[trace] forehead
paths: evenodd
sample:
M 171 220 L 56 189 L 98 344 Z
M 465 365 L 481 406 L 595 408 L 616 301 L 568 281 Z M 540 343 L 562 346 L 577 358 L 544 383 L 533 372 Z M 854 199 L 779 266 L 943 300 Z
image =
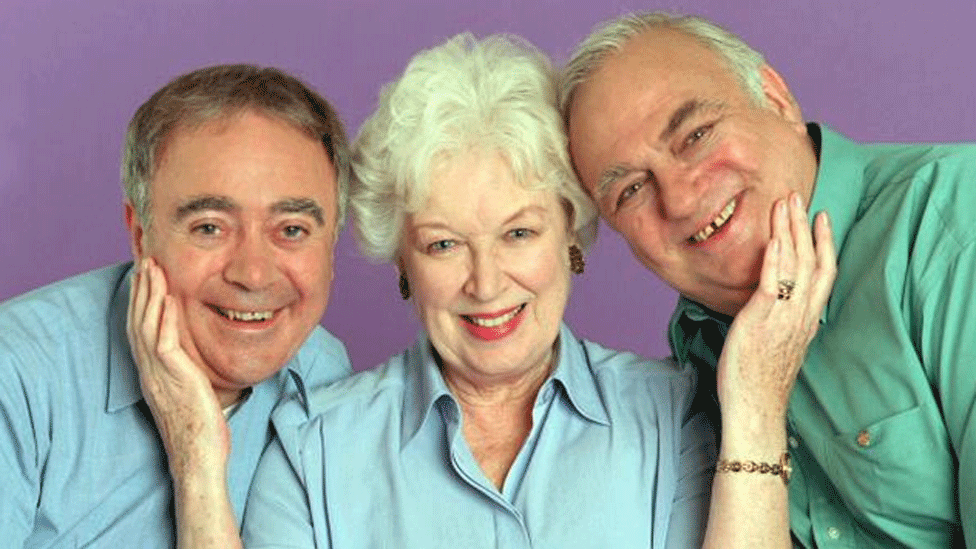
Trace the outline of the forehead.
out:
M 252 112 L 245 112 L 210 120 L 198 125 L 175 129 L 160 154 L 156 171 L 150 183 L 154 198 L 160 199 L 168 195 L 216 194 L 250 200 L 277 199 L 283 196 L 299 197 L 308 196 L 319 199 L 332 198 L 335 193 L 335 172 L 324 146 L 294 126 L 279 119 Z
M 549 215 L 559 208 L 560 200 L 555 190 L 548 188 L 535 188 L 539 181 L 536 177 L 523 183 L 517 179 L 508 161 L 501 154 L 476 152 L 468 152 L 440 162 L 432 171 L 428 186 L 428 195 L 423 205 L 412 217 L 418 222 L 436 218 L 445 220 L 450 219 L 459 224 L 478 224 L 483 225 L 503 222 L 513 215 L 527 208 L 532 211 Z
M 588 185 L 592 184 L 596 168 L 602 169 L 620 153 L 660 134 L 675 111 L 690 100 L 706 103 L 724 103 L 735 96 L 735 101 L 744 97 L 741 87 L 725 60 L 717 53 L 683 32 L 667 29 L 655 29 L 634 37 L 618 52 L 609 55 L 578 89 L 572 102 L 569 120 L 570 145 L 580 175 Z

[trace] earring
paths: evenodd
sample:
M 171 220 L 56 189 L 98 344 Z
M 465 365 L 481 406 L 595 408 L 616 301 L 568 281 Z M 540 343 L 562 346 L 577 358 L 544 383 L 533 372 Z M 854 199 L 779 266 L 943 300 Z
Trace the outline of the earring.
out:
M 569 246 L 569 255 L 571 272 L 578 275 L 583 273 L 585 268 L 585 263 L 582 252 L 578 246 L 574 244 Z
M 408 281 L 404 274 L 401 271 L 399 278 L 399 288 L 400 294 L 403 300 L 408 300 L 411 294 Z

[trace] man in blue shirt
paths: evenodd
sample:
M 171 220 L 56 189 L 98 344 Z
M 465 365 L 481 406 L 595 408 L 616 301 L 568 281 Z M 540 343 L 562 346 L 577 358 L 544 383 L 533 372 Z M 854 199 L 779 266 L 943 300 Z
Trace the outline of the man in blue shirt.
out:
M 192 485 L 181 482 L 196 466 L 187 455 L 167 455 L 168 435 L 181 432 L 200 445 L 222 445 L 232 451 L 224 477 L 206 485 L 223 491 L 239 522 L 257 461 L 271 438 L 270 413 L 281 400 L 344 376 L 351 370 L 343 345 L 318 325 L 328 303 L 335 240 L 342 223 L 349 169 L 346 139 L 340 121 L 328 103 L 296 79 L 276 69 L 227 64 L 194 71 L 169 82 L 136 111 L 127 131 L 122 172 L 127 197 L 125 215 L 138 268 L 130 264 L 111 266 L 41 288 L 0 305 L 0 507 L 0 529 L 7 547 L 173 547 L 176 543 L 176 514 L 194 510 L 174 508 L 174 494 Z M 147 369 L 145 358 L 175 344 L 200 368 L 191 372 L 200 382 L 183 389 L 208 392 L 215 411 L 227 417 L 227 433 L 199 432 L 199 422 L 155 424 L 150 408 L 167 403 L 153 376 L 167 373 Z M 158 345 L 145 347 L 159 333 Z
M 696 364 L 703 379 L 699 387 L 715 387 L 714 369 L 731 321 L 756 288 L 760 263 L 769 238 L 772 213 L 788 199 L 830 215 L 839 262 L 833 291 L 790 398 L 785 448 L 793 455 L 793 477 L 790 483 L 790 519 L 796 547 L 955 547 L 976 545 L 976 505 L 968 496 L 976 487 L 976 227 L 970 220 L 976 200 L 976 145 L 865 145 L 852 142 L 821 125 L 807 124 L 782 78 L 739 38 L 703 19 L 644 13 L 613 21 L 586 39 L 563 74 L 562 101 L 575 168 L 608 223 L 625 237 L 638 260 L 682 294 L 670 325 L 671 347 L 679 362 Z M 795 288 L 792 280 L 781 280 L 781 298 L 788 299 Z

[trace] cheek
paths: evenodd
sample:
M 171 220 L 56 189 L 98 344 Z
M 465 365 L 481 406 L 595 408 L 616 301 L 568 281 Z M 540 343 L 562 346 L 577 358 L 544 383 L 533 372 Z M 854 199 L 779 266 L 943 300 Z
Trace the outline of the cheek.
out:
M 438 310 L 448 308 L 455 298 L 460 292 L 464 282 L 464 274 L 461 270 L 445 263 L 440 265 L 428 263 L 424 265 L 408 266 L 408 277 L 416 307 L 423 317 L 425 310 L 429 313 Z
M 333 255 L 331 249 L 323 251 L 317 250 L 281 256 L 279 260 L 279 266 L 291 281 L 292 286 L 300 293 L 308 296 L 329 295 L 330 289 L 334 274 L 333 265 Z

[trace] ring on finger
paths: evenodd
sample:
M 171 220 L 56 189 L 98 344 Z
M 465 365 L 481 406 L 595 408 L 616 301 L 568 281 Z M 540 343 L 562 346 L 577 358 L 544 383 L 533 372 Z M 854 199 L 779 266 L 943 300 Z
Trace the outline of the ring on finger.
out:
M 796 286 L 796 282 L 792 280 L 786 279 L 780 279 L 777 284 L 778 286 L 778 292 L 777 299 L 782 300 L 788 300 L 792 297 L 793 291 Z

